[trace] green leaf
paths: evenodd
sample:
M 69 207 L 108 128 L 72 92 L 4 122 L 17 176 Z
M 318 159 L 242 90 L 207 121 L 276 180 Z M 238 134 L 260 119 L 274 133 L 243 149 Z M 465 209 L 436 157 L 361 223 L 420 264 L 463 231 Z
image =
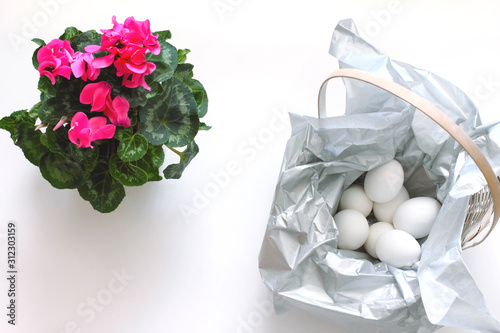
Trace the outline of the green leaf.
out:
M 198 112 L 199 118 L 201 118 L 205 116 L 208 110 L 208 97 L 206 92 L 202 84 L 198 80 L 194 79 L 191 79 L 187 84 L 193 93 L 193 95 L 196 101 L 198 108 Z
M 68 159 L 64 155 L 57 153 L 47 152 L 40 158 L 40 171 L 43 177 L 54 187 L 60 189 L 70 189 L 79 187 L 85 180 L 88 175 L 84 171 L 78 163 Z
M 138 133 L 133 133 L 131 128 L 126 129 L 118 129 L 115 134 L 115 138 L 117 138 L 120 142 L 118 146 L 117 152 L 121 160 L 127 162 L 136 161 L 143 157 L 146 153 L 148 148 L 148 140 L 142 135 Z
M 163 164 L 164 163 L 165 155 L 162 145 L 154 146 L 156 145 L 151 145 L 148 147 L 148 151 L 146 157 L 151 163 L 152 166 L 156 168 L 160 168 Z
M 63 126 L 55 131 L 53 129 L 55 125 L 51 125 L 47 127 L 45 134 L 47 139 L 47 145 L 50 151 L 54 153 L 59 153 L 67 157 L 71 156 L 70 146 L 75 145 L 69 141 L 68 134 L 68 126 Z
M 25 122 L 29 124 L 34 130 L 34 121 L 29 115 L 28 110 L 22 110 L 18 111 L 14 111 L 11 115 L 3 117 L 0 121 L 0 128 L 6 130 L 10 133 L 12 139 L 15 143 L 17 139 L 17 133 L 18 127 L 21 123 Z
M 176 77 L 185 83 L 188 79 L 192 78 L 193 74 L 193 70 L 194 66 L 191 64 L 185 63 L 183 63 L 178 65 L 174 74 L 174 77 Z
M 172 36 L 170 31 L 169 30 L 166 30 L 162 31 L 158 31 L 153 33 L 153 36 L 158 35 L 158 41 L 166 41 L 167 39 L 171 39 Z
M 44 41 L 44 40 L 37 38 L 33 38 L 32 41 L 38 45 L 40 46 L 44 46 L 47 44 Z
M 51 92 L 44 94 L 52 96 L 48 99 L 42 99 L 42 104 L 38 111 L 38 116 L 43 123 L 56 124 L 63 116 L 70 117 L 78 111 L 89 109 L 89 107 L 80 103 L 79 96 L 85 84 L 84 80 L 70 80 L 62 79 L 57 82 L 57 91 L 53 97 Z
M 51 81 L 50 80 L 47 76 L 44 75 L 39 78 L 38 84 L 38 88 L 41 92 L 41 100 L 42 102 L 47 101 L 47 100 L 56 96 L 57 91 L 56 87 L 58 83 L 57 80 L 55 85 L 52 85 Z
M 146 98 L 149 99 L 153 98 L 154 97 L 159 94 L 161 94 L 164 90 L 164 88 L 162 84 L 157 82 L 152 81 L 148 79 L 149 80 L 146 80 L 148 85 L 150 86 L 151 90 L 147 90 L 146 93 Z
M 147 139 L 151 144 L 156 145 L 164 144 L 171 147 L 181 147 L 190 143 L 198 132 L 199 126 L 198 109 L 194 98 L 189 88 L 177 78 L 171 78 L 165 84 L 166 87 L 163 93 L 156 96 L 148 101 L 145 107 L 140 110 L 140 131 Z
M 94 167 L 98 160 L 99 154 L 99 147 L 92 148 L 88 147 L 89 148 L 80 148 L 76 145 L 72 143 L 68 143 L 70 149 L 70 153 L 73 160 L 82 165 L 90 167 Z
M 82 33 L 77 36 L 71 41 L 71 45 L 74 51 L 77 52 L 85 52 L 84 48 L 89 45 L 100 45 L 101 41 L 101 34 L 94 30 L 90 30 Z
M 80 96 L 81 92 L 86 84 L 83 80 L 70 80 L 62 79 L 57 89 L 55 106 L 57 115 L 62 115 L 56 120 L 58 121 L 63 116 L 67 116 L 72 115 L 78 111 L 84 110 L 89 107 L 80 103 Z
M 194 140 L 193 140 L 180 155 L 180 162 L 177 164 L 172 164 L 168 166 L 163 172 L 166 179 L 179 179 L 185 169 L 189 164 L 193 158 L 197 155 L 199 151 L 199 147 L 197 145 Z
M 157 82 L 163 82 L 172 77 L 177 66 L 178 62 L 178 55 L 177 50 L 174 46 L 167 42 L 160 41 L 161 51 L 159 55 L 155 55 L 152 53 L 147 53 L 146 59 L 148 62 L 152 62 L 157 66 L 154 72 L 148 75 L 148 79 Z
M 157 146 L 155 145 L 149 145 L 148 150 L 145 156 L 137 162 L 137 166 L 138 166 L 146 172 L 148 176 L 148 181 L 159 181 L 163 179 L 159 172 L 159 169 L 163 164 L 165 156 L 162 145 Z
M 42 102 L 38 102 L 28 111 L 30 117 L 36 119 L 38 116 L 38 111 L 40 107 L 42 104 Z
M 37 57 L 37 54 L 40 49 L 41 48 L 46 45 L 44 41 L 43 40 L 38 38 L 35 38 L 31 40 L 40 46 L 35 50 L 32 56 L 32 62 L 35 69 L 38 70 L 39 64 Z
M 16 140 L 15 144 L 21 148 L 26 158 L 33 164 L 37 166 L 39 165 L 41 157 L 49 151 L 42 143 L 42 138 L 43 134 L 39 131 L 35 131 L 35 129 L 33 125 L 27 122 L 22 122 L 17 127 Z
M 43 102 L 42 103 L 38 111 L 38 115 L 41 121 L 46 124 L 51 123 L 56 124 L 64 114 L 58 114 L 55 107 L 56 103 L 56 99 L 55 97 L 47 100 Z
M 182 81 L 189 87 L 192 92 L 198 106 L 198 111 L 200 119 L 205 116 L 208 110 L 208 97 L 206 92 L 202 84 L 197 80 L 192 78 L 193 76 L 193 65 L 188 63 L 183 63 L 178 65 L 173 76 L 178 78 Z
M 125 190 L 122 184 L 112 177 L 109 171 L 109 167 L 106 160 L 100 160 L 95 168 L 87 179 L 82 185 L 77 188 L 80 195 L 84 200 L 89 201 L 94 209 L 102 213 L 108 213 L 114 211 L 122 201 L 125 196 Z
M 178 63 L 181 64 L 185 63 L 185 62 L 187 59 L 187 54 L 191 52 L 191 50 L 187 49 L 179 49 L 178 52 Z
M 112 176 L 122 184 L 126 186 L 139 186 L 145 184 L 148 180 L 148 176 L 146 172 L 142 169 L 134 162 L 126 162 L 121 160 L 117 154 L 115 154 L 110 157 L 109 162 L 109 170 Z
M 82 32 L 74 27 L 68 27 L 64 30 L 66 31 L 58 38 L 61 40 L 67 40 L 71 42 L 74 38 L 81 34 Z
M 209 130 L 213 127 L 205 124 L 206 123 L 201 122 L 200 125 L 199 129 L 202 130 L 208 131 Z

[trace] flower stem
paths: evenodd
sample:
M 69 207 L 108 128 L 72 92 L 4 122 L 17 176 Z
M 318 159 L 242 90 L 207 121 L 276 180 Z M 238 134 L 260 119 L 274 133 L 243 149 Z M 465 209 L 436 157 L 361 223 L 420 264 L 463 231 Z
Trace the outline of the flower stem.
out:
M 180 157 L 182 157 L 182 153 L 175 149 L 171 147 L 167 146 L 167 148 L 168 148 L 175 153 Z

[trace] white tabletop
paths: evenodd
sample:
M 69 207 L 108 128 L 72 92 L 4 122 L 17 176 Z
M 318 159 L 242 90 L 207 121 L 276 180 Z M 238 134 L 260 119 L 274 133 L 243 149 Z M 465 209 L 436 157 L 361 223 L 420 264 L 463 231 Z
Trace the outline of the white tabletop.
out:
M 7 132 L 0 131 L 1 150 L 0 179 L 3 194 L 0 201 L 0 234 L 6 235 L 8 221 L 17 223 L 17 299 L 16 326 L 7 324 L 7 256 L 5 237 L 0 246 L 0 332 L 117 332 L 124 333 L 147 332 L 325 333 L 344 332 L 331 324 L 299 310 L 277 315 L 272 310 L 271 295 L 260 279 L 257 259 L 266 225 L 285 145 L 290 133 L 287 112 L 316 116 L 316 97 L 321 81 L 339 65 L 328 53 L 331 34 L 340 19 L 353 18 L 362 35 L 393 58 L 433 72 L 451 81 L 475 100 L 485 123 L 499 121 L 500 89 L 500 2 L 492 0 L 461 1 L 399 0 L 356 1 L 340 0 L 296 1 L 275 0 L 111 1 L 29 0 L 9 2 L 3 0 L 0 15 L 1 62 L 0 117 L 37 103 L 37 72 L 31 65 L 31 56 L 36 47 L 29 39 L 38 37 L 48 41 L 60 35 L 66 26 L 74 25 L 81 30 L 110 28 L 112 14 L 120 21 L 132 15 L 139 20 L 150 19 L 153 30 L 171 29 L 176 48 L 189 48 L 188 61 L 194 64 L 195 77 L 203 83 L 209 95 L 209 112 L 204 120 L 212 129 L 196 136 L 200 151 L 180 180 L 165 180 L 126 190 L 127 196 L 115 213 L 99 214 L 73 190 L 55 190 L 24 157 L 21 150 L 13 145 Z M 495 230 L 483 244 L 462 254 L 496 318 L 500 319 L 500 294 L 497 283 L 500 272 L 500 230 Z M 442 328 L 440 332 L 473 332 L 465 329 Z M 168 163 L 176 162 L 174 156 L 168 155 Z

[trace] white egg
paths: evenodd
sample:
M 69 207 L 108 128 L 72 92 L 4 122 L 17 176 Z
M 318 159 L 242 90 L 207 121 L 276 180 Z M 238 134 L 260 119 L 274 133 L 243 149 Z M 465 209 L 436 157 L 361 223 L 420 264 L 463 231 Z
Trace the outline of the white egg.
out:
M 369 230 L 369 225 L 367 220 L 363 214 L 356 210 L 350 209 L 344 210 L 337 213 L 333 218 L 338 230 L 338 248 L 350 250 L 355 250 L 361 247 L 365 242 L 368 236 Z
M 403 185 L 404 179 L 404 172 L 400 163 L 396 160 L 392 160 L 369 171 L 366 174 L 364 182 L 364 188 L 367 195 L 373 202 L 383 203 L 387 202 L 395 198 Z
M 343 193 L 340 199 L 339 206 L 339 210 L 352 209 L 357 210 L 363 214 L 366 218 L 372 210 L 373 206 L 373 200 L 369 199 L 364 190 L 363 186 L 359 184 L 351 184 Z
M 428 235 L 440 210 L 441 206 L 440 202 L 438 200 L 428 197 L 415 197 L 404 202 L 399 206 L 394 215 L 393 222 L 394 227 L 407 232 L 417 239 L 424 237 Z
M 378 221 L 382 221 L 390 223 L 394 222 L 393 221 L 393 217 L 395 212 L 400 205 L 407 200 L 410 199 L 409 193 L 403 185 L 401 189 L 394 199 L 390 200 L 389 202 L 383 203 L 373 203 L 373 212 L 375 217 Z
M 395 229 L 393 230 L 389 230 L 383 233 L 377 240 L 375 248 L 378 258 L 382 261 L 397 268 L 410 267 L 420 260 L 421 254 L 421 249 L 420 245 L 415 238 L 405 231 Z
M 372 224 L 369 228 L 369 234 L 367 239 L 364 244 L 364 247 L 368 254 L 375 258 L 379 258 L 378 257 L 375 250 L 376 243 L 379 237 L 384 233 L 389 230 L 394 230 L 394 226 L 390 223 L 384 222 L 379 222 Z

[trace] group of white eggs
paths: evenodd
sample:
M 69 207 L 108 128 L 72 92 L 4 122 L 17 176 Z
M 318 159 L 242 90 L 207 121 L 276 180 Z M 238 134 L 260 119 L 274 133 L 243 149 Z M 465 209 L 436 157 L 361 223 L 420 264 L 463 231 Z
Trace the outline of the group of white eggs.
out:
M 394 159 L 369 171 L 365 174 L 364 185 L 354 184 L 345 190 L 340 199 L 338 211 L 333 218 L 338 230 L 338 249 L 357 250 L 363 246 L 369 255 L 397 268 L 410 267 L 421 259 L 421 247 L 417 240 L 428 235 L 441 207 L 440 202 L 433 198 L 427 197 L 417 197 L 411 198 L 403 185 L 404 179 L 404 172 L 400 163 Z M 372 212 L 377 222 L 370 225 L 367 218 Z

